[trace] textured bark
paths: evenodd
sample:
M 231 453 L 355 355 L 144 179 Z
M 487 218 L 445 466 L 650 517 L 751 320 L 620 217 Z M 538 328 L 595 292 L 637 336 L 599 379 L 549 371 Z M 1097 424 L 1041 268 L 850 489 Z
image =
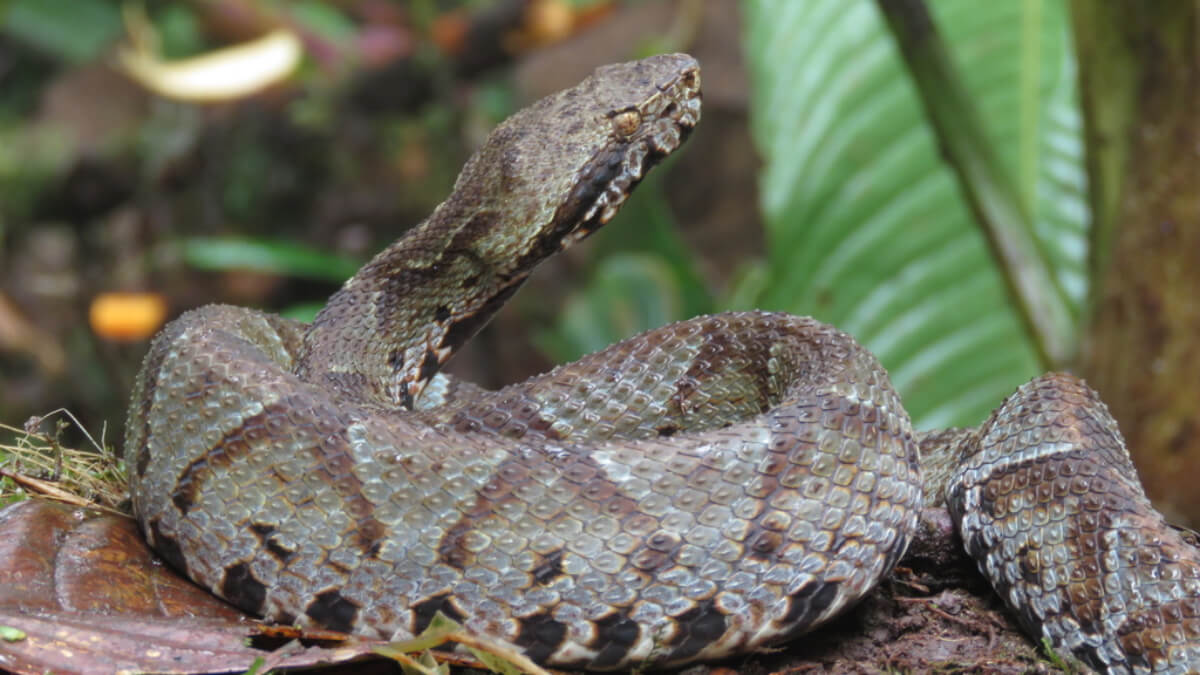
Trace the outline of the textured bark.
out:
M 1094 309 L 1081 357 L 1080 372 L 1101 394 L 1120 423 L 1149 494 L 1168 517 L 1183 524 L 1200 524 L 1200 491 L 1194 488 L 1200 472 L 1200 194 L 1200 1 L 1145 3 L 1134 0 L 1099 2 L 1076 0 L 1072 7 L 1080 66 L 1096 233 L 1093 242 Z

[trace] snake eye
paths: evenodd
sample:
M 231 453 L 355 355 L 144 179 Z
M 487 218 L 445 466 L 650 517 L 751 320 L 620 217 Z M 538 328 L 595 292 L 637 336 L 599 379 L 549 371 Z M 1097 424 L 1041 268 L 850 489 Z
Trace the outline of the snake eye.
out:
M 640 125 L 641 119 L 641 115 L 635 110 L 625 110 L 614 115 L 612 119 L 614 129 L 620 136 L 628 136 L 634 133 Z

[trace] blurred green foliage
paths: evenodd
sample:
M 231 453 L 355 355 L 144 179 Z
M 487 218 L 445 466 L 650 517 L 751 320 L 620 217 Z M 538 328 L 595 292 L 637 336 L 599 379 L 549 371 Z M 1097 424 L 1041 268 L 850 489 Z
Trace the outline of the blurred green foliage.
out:
M 117 38 L 121 31 L 120 9 L 118 3 L 105 0 L 9 0 L 0 25 L 6 35 L 27 43 L 55 58 L 74 63 L 83 63 L 95 60 L 104 48 Z
M 663 192 L 660 174 L 651 174 L 631 197 L 613 221 L 595 235 L 596 245 L 590 264 L 583 273 L 583 282 L 569 294 L 562 310 L 547 328 L 538 332 L 536 342 L 554 362 L 573 360 L 635 334 L 674 321 L 713 311 L 714 301 L 675 222 Z
M 339 283 L 354 274 L 361 265 L 361 261 L 325 252 L 287 240 L 267 240 L 242 237 L 192 237 L 180 241 L 184 261 L 197 269 L 215 271 L 242 269 L 289 277 L 293 277 Z

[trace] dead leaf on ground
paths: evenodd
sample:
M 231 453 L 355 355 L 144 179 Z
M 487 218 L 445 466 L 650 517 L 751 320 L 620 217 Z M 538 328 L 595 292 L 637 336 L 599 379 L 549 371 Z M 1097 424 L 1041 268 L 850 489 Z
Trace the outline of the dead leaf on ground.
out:
M 0 669 L 16 673 L 72 672 L 77 673 L 149 672 L 171 673 L 246 672 L 258 663 L 258 673 L 273 668 L 342 663 L 369 655 L 376 643 L 355 640 L 334 647 L 308 646 L 297 639 L 337 637 L 263 625 L 175 574 L 148 549 L 130 518 L 39 500 L 27 500 L 0 511 L 0 577 L 8 581 L 0 586 Z

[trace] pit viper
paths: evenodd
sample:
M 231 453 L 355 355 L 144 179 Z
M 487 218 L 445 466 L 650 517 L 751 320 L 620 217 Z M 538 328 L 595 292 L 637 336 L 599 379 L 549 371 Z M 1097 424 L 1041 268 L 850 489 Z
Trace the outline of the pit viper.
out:
M 427 218 L 361 268 L 308 324 L 249 309 L 213 305 L 183 314 L 154 339 L 132 392 L 125 443 L 134 511 L 147 540 L 168 562 L 223 599 L 272 621 L 320 626 L 376 638 L 403 638 L 421 632 L 438 612 L 513 646 L 538 663 L 599 670 L 674 665 L 746 652 L 793 638 L 829 620 L 871 591 L 905 553 L 924 499 L 949 504 L 968 551 L 1028 631 L 1104 672 L 1187 672 L 1200 665 L 1200 555 L 1146 501 L 1115 424 L 1095 394 L 1069 375 L 1048 374 L 1021 388 L 977 429 L 917 434 L 879 361 L 850 336 L 810 318 L 764 312 L 726 313 L 684 321 L 642 334 L 526 381 L 493 392 L 441 375 L 439 369 L 519 287 L 537 263 L 606 224 L 649 169 L 681 145 L 700 118 L 700 69 L 691 57 L 678 54 L 601 67 L 583 82 L 520 111 L 500 125 L 465 165 L 450 196 Z M 922 470 L 921 446 L 951 459 L 943 472 Z

